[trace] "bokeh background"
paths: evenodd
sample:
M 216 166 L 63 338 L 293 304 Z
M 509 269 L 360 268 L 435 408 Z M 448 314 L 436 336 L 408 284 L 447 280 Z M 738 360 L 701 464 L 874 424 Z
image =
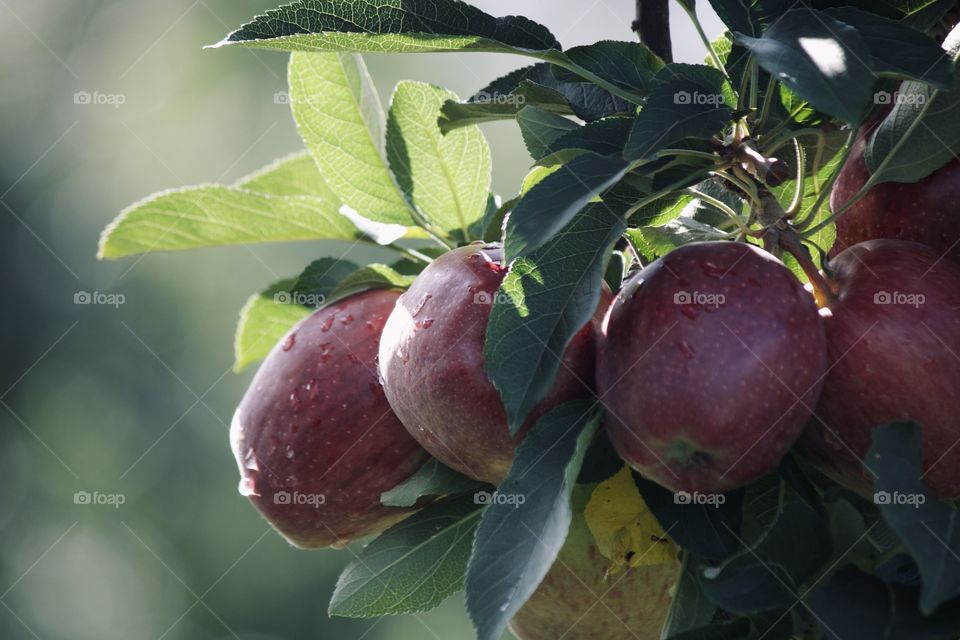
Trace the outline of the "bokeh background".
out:
M 274 4 L 268 0 L 0 0 L 0 345 L 0 638 L 95 640 L 129 639 L 458 639 L 472 636 L 460 595 L 423 615 L 373 620 L 328 619 L 325 608 L 340 569 L 353 558 L 348 551 L 299 551 L 287 545 L 237 492 L 238 474 L 226 439 L 231 413 L 253 371 L 232 374 L 232 341 L 237 313 L 247 296 L 320 256 L 342 254 L 347 245 L 320 243 L 218 249 L 101 263 L 94 258 L 99 231 L 126 205 L 157 190 L 204 182 L 230 182 L 301 146 L 286 106 L 275 103 L 274 94 L 285 89 L 286 54 L 201 48 Z M 517 3 L 477 0 L 473 3 L 494 15 L 522 13 L 549 26 L 566 47 L 604 39 L 632 39 L 633 0 L 546 0 Z M 465 96 L 527 60 L 490 54 L 368 55 L 366 59 L 384 102 L 399 79 L 434 81 Z M 485 125 L 494 153 L 494 190 L 508 197 L 515 193 L 530 162 L 514 123 Z M 678 61 L 700 62 L 704 51 L 683 14 L 673 5 L 673 39 Z M 122 496 L 122 506 L 74 504 L 76 491 Z M 118 306 L 74 304 L 78 292 L 123 294 Z M 111 95 L 113 104 L 75 104 L 76 91 Z M 718 19 L 701 3 L 700 14 L 709 35 L 721 32 Z

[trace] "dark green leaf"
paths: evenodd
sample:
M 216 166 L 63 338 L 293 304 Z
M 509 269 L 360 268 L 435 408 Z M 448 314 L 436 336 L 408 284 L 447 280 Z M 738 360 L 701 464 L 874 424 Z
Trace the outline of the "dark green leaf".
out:
M 617 117 L 610 117 L 575 128 L 551 141 L 548 147 L 542 155 L 533 157 L 541 164 L 552 164 L 548 158 L 567 153 L 571 150 L 588 151 L 602 155 L 621 155 L 633 124 L 633 118 Z
M 665 640 L 679 637 L 683 638 L 685 632 L 698 631 L 703 631 L 702 627 L 707 627 L 717 610 L 716 605 L 709 601 L 703 593 L 700 584 L 698 561 L 688 552 L 684 552 L 683 556 L 682 571 L 670 608 L 669 613 L 662 630 L 661 637 Z
M 572 517 L 570 498 L 583 458 L 599 422 L 599 414 L 595 405 L 588 401 L 572 401 L 559 406 L 542 417 L 520 445 L 508 477 L 497 491 L 478 528 L 474 548 L 467 571 L 466 590 L 467 608 L 481 640 L 498 640 L 512 617 L 536 589 L 554 561 L 565 540 Z
M 517 113 L 517 120 L 526 148 L 535 160 L 551 153 L 551 145 L 566 133 L 580 128 L 576 123 L 567 118 L 538 108 L 534 106 L 525 106 Z
M 873 85 L 876 77 L 868 65 L 871 59 L 870 52 L 856 29 L 823 13 L 804 8 L 791 9 L 778 20 L 759 39 L 738 33 L 737 41 L 749 49 L 763 69 L 774 75 L 793 91 L 810 102 L 813 106 L 852 123 L 860 123 L 872 98 Z
M 917 564 L 924 580 L 920 604 L 923 614 L 930 614 L 946 601 L 960 596 L 960 512 L 935 498 L 926 487 L 922 479 L 922 429 L 915 423 L 897 422 L 876 427 L 873 432 L 873 444 L 863 461 L 876 475 L 874 500 L 886 521 L 897 534 Z
M 640 95 L 646 95 L 652 87 L 654 75 L 664 66 L 663 61 L 643 44 L 636 42 L 610 41 L 599 41 L 589 45 L 575 47 L 566 51 L 567 57 L 577 65 L 603 78 Z M 576 74 L 559 67 L 554 67 L 554 75 L 560 80 L 566 82 L 581 82 L 584 80 Z
M 778 19 L 794 3 L 787 0 L 710 0 L 710 3 L 719 17 L 731 31 L 752 36 L 760 36 L 767 27 Z
M 402 275 L 386 265 L 373 263 L 359 269 L 342 279 L 329 296 L 330 300 L 340 299 L 359 292 L 374 289 L 391 289 L 404 290 L 413 282 L 413 277 Z
M 728 623 L 717 624 L 689 630 L 669 637 L 663 636 L 664 640 L 742 640 L 750 637 L 750 621 L 746 619 L 741 618 Z M 770 640 L 772 640 L 778 636 L 769 636 Z
M 561 357 L 574 334 L 590 320 L 598 308 L 605 260 L 610 248 L 625 229 L 623 205 L 611 203 L 592 203 L 576 215 L 571 223 L 550 241 L 529 255 L 516 260 L 502 284 L 488 322 L 484 352 L 484 364 L 489 377 L 501 394 L 512 434 L 517 431 L 530 411 L 549 393 L 562 362 Z
M 471 552 L 473 538 L 483 510 L 472 495 L 465 496 L 431 505 L 390 528 L 363 549 L 354 561 L 349 564 L 340 575 L 329 606 L 330 616 L 368 617 L 424 611 L 439 605 L 444 599 L 462 588 L 468 559 Z
M 506 259 L 511 262 L 518 257 L 528 255 L 546 243 L 563 228 L 593 199 L 618 182 L 630 168 L 630 163 L 621 158 L 587 153 L 577 157 L 541 181 L 526 194 L 507 219 L 504 249 Z
M 412 476 L 399 485 L 388 491 L 381 494 L 381 503 L 387 506 L 396 507 L 412 507 L 423 497 L 455 495 L 481 487 L 483 483 L 472 479 L 457 472 L 444 465 L 432 457 Z

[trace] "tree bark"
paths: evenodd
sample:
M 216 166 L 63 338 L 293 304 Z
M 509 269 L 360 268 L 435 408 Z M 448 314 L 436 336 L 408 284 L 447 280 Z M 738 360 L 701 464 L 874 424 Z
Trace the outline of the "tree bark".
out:
M 669 24 L 669 0 L 636 0 L 637 8 L 637 17 L 632 26 L 633 30 L 639 35 L 641 42 L 666 62 L 672 62 L 672 48 Z

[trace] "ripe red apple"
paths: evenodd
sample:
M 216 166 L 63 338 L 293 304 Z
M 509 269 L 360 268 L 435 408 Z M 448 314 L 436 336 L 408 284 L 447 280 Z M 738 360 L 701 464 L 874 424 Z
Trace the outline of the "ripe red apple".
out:
M 511 631 L 521 640 L 595 640 L 658 640 L 669 611 L 672 598 L 671 591 L 680 576 L 680 563 L 676 561 L 630 568 L 626 572 L 607 576 L 606 570 L 610 563 L 599 551 L 583 515 L 583 508 L 589 498 L 592 485 L 578 485 L 574 491 L 573 502 L 575 513 L 567 538 L 554 564 L 536 591 L 510 621 Z
M 378 381 L 375 362 L 378 340 L 385 322 L 400 294 L 394 291 L 374 290 L 357 294 L 314 312 L 290 331 L 265 359 L 236 411 L 231 428 L 231 444 L 241 472 L 240 492 L 293 544 L 307 548 L 341 546 L 354 539 L 379 532 L 410 514 L 412 510 L 382 506 L 379 496 L 412 475 L 430 456 L 408 434 L 391 410 Z
M 606 429 L 620 456 L 637 471 L 673 491 L 724 492 L 746 484 L 775 469 L 805 426 L 819 395 L 826 366 L 826 348 L 823 324 L 814 302 L 798 280 L 779 260 L 761 249 L 741 242 L 692 243 L 674 250 L 628 280 L 605 318 L 598 355 L 597 390 L 607 409 Z
M 500 395 L 485 373 L 483 358 L 485 335 L 494 297 L 506 274 L 501 245 L 476 243 L 450 251 L 431 263 L 400 298 L 385 327 L 379 353 L 380 372 L 387 398 L 401 421 L 426 450 L 447 465 L 475 479 L 498 484 L 507 476 L 517 445 L 539 416 L 562 402 L 591 395 L 593 382 L 595 323 L 589 323 L 576 334 L 567 347 L 551 393 L 536 407 L 514 438 L 509 435 L 506 415 Z
M 883 238 L 920 242 L 950 256 L 955 260 L 960 260 L 960 160 L 954 159 L 917 183 L 886 182 L 873 187 L 837 220 L 837 240 L 831 255 L 836 255 L 847 248 L 864 241 Z M 864 152 L 869 137 L 881 120 L 877 119 L 861 131 L 853 144 L 850 156 L 841 171 L 831 193 L 831 209 L 835 211 L 863 187 L 871 175 L 866 164 Z
M 925 482 L 942 498 L 960 498 L 960 296 L 960 268 L 933 249 L 916 243 L 893 240 L 874 240 L 855 245 L 831 261 L 839 294 L 824 312 L 831 368 L 813 420 L 801 440 L 802 450 L 831 478 L 867 496 L 872 492 L 872 478 L 860 464 L 871 443 L 871 430 L 889 421 L 914 420 L 923 426 Z

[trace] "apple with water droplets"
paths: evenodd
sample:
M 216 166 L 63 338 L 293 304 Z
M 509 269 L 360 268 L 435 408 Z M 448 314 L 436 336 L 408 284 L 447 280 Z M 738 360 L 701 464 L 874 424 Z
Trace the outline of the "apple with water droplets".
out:
M 941 498 L 960 499 L 960 296 L 960 267 L 933 249 L 917 243 L 894 240 L 875 240 L 857 244 L 830 261 L 836 294 L 823 312 L 831 367 L 814 418 L 800 441 L 803 452 L 830 477 L 863 495 L 871 495 L 873 478 L 860 462 L 870 447 L 873 427 L 889 422 L 912 420 L 922 425 L 924 481 Z
M 231 428 L 231 444 L 241 472 L 240 490 L 281 534 L 297 546 L 307 548 L 342 546 L 356 538 L 378 533 L 410 514 L 413 510 L 382 506 L 379 495 L 410 477 L 429 457 L 404 428 L 390 408 L 378 380 L 375 358 L 382 328 L 400 294 L 394 290 L 373 290 L 360 293 L 318 310 L 295 326 L 266 357 L 235 413 Z
M 516 447 L 539 416 L 563 402 L 592 395 L 596 322 L 589 322 L 573 337 L 565 351 L 552 391 L 535 408 L 514 438 L 509 435 L 506 413 L 499 393 L 484 370 L 483 351 L 487 325 L 495 296 L 507 272 L 500 244 L 474 243 L 445 253 L 427 266 L 399 300 L 385 327 L 379 354 L 379 366 L 387 399 L 409 432 L 439 461 L 473 478 L 497 484 L 508 474 Z
M 606 408 L 606 429 L 620 456 L 637 471 L 673 491 L 720 493 L 740 487 L 774 470 L 801 433 L 820 394 L 826 367 L 826 343 L 823 324 L 813 300 L 790 270 L 768 252 L 749 244 L 738 242 L 705 242 L 684 245 L 654 262 L 627 281 L 605 317 L 598 352 L 597 391 Z

